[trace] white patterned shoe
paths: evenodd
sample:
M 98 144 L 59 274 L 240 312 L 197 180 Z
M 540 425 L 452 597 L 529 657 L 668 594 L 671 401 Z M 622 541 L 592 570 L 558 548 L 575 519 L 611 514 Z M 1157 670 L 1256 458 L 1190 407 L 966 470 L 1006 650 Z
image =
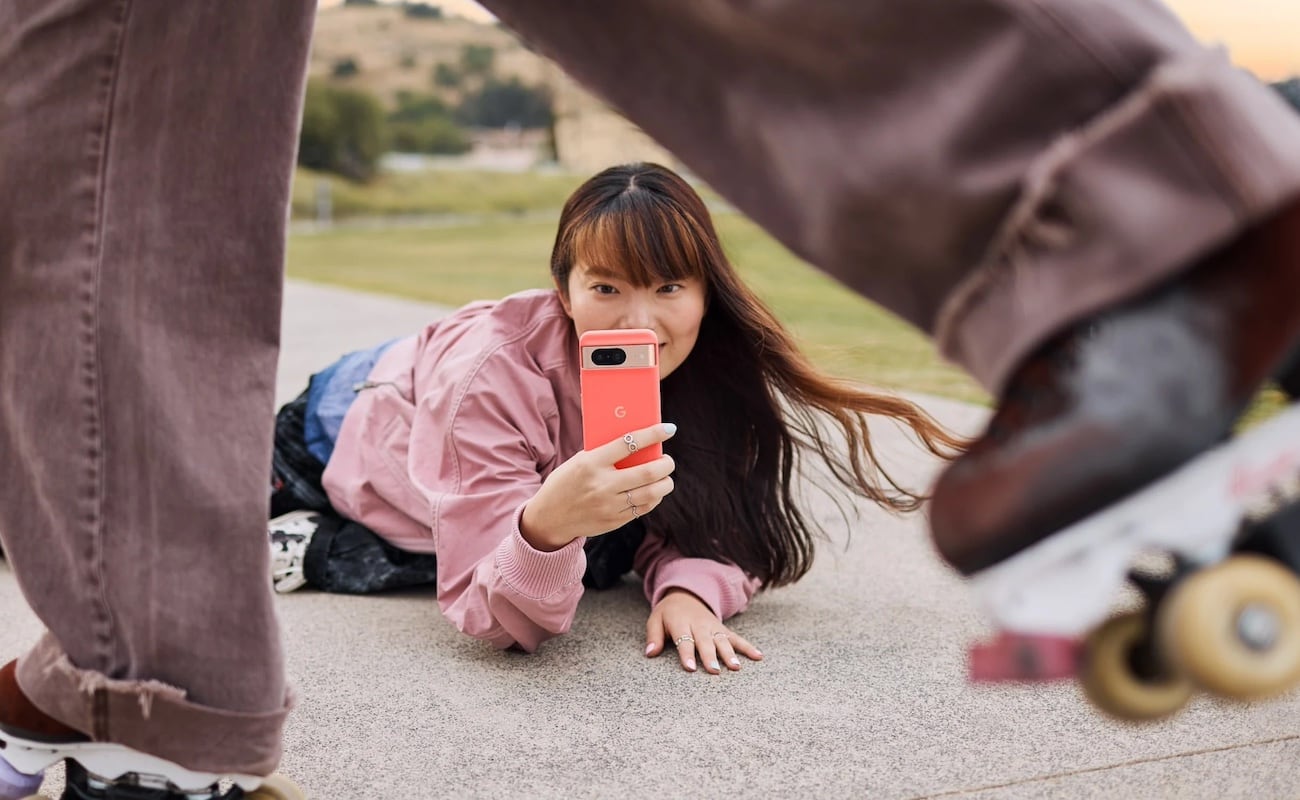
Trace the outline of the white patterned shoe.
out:
M 318 512 L 304 510 L 291 512 L 270 520 L 268 524 L 269 541 L 271 550 L 272 577 L 274 590 L 279 593 L 290 593 L 307 584 L 303 568 L 306 550 L 322 518 Z

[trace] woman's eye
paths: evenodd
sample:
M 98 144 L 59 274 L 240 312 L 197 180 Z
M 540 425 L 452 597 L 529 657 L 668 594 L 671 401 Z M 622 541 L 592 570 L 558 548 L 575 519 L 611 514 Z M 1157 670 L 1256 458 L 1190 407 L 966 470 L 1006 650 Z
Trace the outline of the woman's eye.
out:
M 675 293 L 685 288 L 682 284 L 666 284 L 660 287 L 658 291 L 662 293 Z
M 614 294 L 617 290 L 612 286 L 604 284 L 593 286 L 594 291 L 599 294 Z

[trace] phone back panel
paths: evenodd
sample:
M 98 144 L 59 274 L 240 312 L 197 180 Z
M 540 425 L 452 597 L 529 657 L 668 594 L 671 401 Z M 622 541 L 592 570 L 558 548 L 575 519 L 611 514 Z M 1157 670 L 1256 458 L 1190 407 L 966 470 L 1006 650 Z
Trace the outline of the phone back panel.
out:
M 658 336 L 648 328 L 623 330 L 589 331 L 580 337 L 581 383 L 584 449 L 594 449 L 638 429 L 661 422 L 658 350 Z M 662 444 L 644 445 L 615 465 L 622 468 L 652 461 L 662 455 Z M 592 353 L 596 351 L 622 350 L 629 356 L 623 364 L 598 363 L 609 358 L 593 360 Z

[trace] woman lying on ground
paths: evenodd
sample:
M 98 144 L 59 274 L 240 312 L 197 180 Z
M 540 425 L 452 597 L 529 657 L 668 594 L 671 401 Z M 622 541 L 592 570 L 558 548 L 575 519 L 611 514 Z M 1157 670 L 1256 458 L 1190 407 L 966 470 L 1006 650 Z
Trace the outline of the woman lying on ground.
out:
M 912 511 L 922 499 L 890 478 L 875 460 L 867 425 L 870 414 L 892 418 L 909 427 L 929 452 L 948 457 L 961 444 L 909 401 L 871 393 L 819 374 L 728 263 L 703 200 L 678 175 L 660 165 L 640 164 L 607 169 L 580 186 L 563 208 L 550 263 L 555 287 L 468 305 L 415 335 L 345 357 L 312 378 L 308 390 L 277 416 L 271 535 L 277 588 L 285 592 L 305 583 L 327 591 L 364 592 L 435 582 L 440 610 L 461 631 L 496 645 L 533 651 L 546 639 L 568 631 L 584 587 L 605 588 L 635 570 L 651 605 L 644 654 L 655 657 L 672 641 L 685 669 L 739 669 L 739 655 L 758 660 L 761 652 L 723 623 L 746 607 L 757 589 L 791 584 L 809 571 L 814 555 L 814 526 L 797 503 L 795 484 L 802 455 L 819 459 L 834 482 L 895 512 Z M 648 328 L 659 334 L 663 424 L 630 432 L 637 448 L 663 441 L 666 455 L 639 467 L 616 469 L 630 447 L 621 438 L 584 452 L 579 390 L 579 335 L 590 329 Z

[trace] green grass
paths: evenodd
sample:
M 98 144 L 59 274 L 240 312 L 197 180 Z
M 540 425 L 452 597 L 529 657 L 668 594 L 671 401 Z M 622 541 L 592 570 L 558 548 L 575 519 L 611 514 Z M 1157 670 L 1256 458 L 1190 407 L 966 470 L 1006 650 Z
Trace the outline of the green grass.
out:
M 548 258 L 555 231 L 555 219 L 530 218 L 513 220 L 499 219 L 442 227 L 366 229 L 337 228 L 316 233 L 296 233 L 289 238 L 288 266 L 290 277 L 455 306 L 477 299 L 495 298 L 521 289 L 549 286 Z M 834 375 L 894 389 L 922 392 L 977 402 L 988 401 L 981 389 L 964 373 L 941 361 L 926 338 L 892 315 L 848 291 L 799 260 L 741 215 L 720 213 L 716 219 L 725 248 L 744 278 L 797 337 L 815 363 Z
M 367 184 L 356 184 L 332 175 L 299 168 L 293 184 L 293 217 L 305 220 L 314 218 L 317 187 L 322 182 L 329 183 L 331 190 L 333 215 L 337 219 L 360 216 L 463 214 L 467 215 L 502 214 L 558 210 L 570 193 L 580 185 L 585 177 L 566 174 L 521 174 L 466 171 L 441 171 L 434 173 L 384 173 Z
M 437 227 L 364 229 L 340 227 L 315 233 L 296 233 L 289 238 L 288 266 L 291 277 L 454 306 L 479 299 L 493 299 L 521 289 L 549 286 L 548 260 L 559 207 L 584 176 L 457 172 L 384 176 L 368 186 L 355 186 L 301 169 L 295 184 L 295 216 L 311 216 L 296 204 L 310 208 L 311 181 L 325 178 L 335 183 L 335 216 L 414 214 L 483 215 L 483 220 Z M 715 217 L 725 248 L 742 275 L 796 336 L 815 363 L 831 374 L 893 389 L 926 393 L 987 404 L 989 398 L 967 375 L 939 358 L 928 340 L 890 313 L 848 291 L 798 259 L 740 214 L 719 213 Z M 1278 411 L 1285 403 L 1279 391 L 1263 391 L 1241 423 L 1247 427 Z M 528 217 L 507 218 L 526 211 Z M 705 197 L 716 197 L 703 187 Z

